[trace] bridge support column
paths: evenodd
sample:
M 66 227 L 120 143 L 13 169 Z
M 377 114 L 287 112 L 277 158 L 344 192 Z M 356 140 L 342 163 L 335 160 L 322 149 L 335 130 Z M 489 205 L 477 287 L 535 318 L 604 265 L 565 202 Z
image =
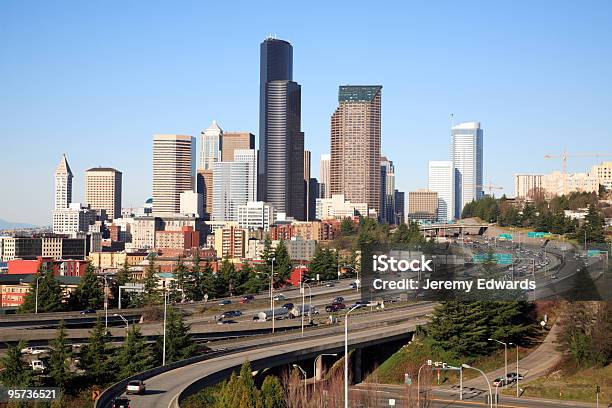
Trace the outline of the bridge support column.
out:
M 357 384 L 362 382 L 362 349 L 358 348 L 352 351 L 351 360 L 353 379 L 353 384 Z

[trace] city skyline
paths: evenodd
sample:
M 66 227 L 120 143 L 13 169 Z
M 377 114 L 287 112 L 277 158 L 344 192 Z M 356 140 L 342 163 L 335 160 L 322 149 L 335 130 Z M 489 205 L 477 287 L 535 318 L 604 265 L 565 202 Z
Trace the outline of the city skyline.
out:
M 484 179 L 505 187 L 496 194 L 513 195 L 513 173 L 547 173 L 561 169 L 560 160 L 543 160 L 544 154 L 559 154 L 565 147 L 571 152 L 609 151 L 610 126 L 605 121 L 605 108 L 610 106 L 608 58 L 596 66 L 571 64 L 572 59 L 598 58 L 611 48 L 603 39 L 610 28 L 601 24 L 611 12 L 608 3 L 588 10 L 566 6 L 556 10 L 555 19 L 542 21 L 552 38 L 533 31 L 532 25 L 547 11 L 543 5 L 530 7 L 530 16 L 524 16 L 524 6 L 506 12 L 522 16 L 523 32 L 505 32 L 509 24 L 501 22 L 501 16 L 484 7 L 483 27 L 456 30 L 456 43 L 448 54 L 440 41 L 449 29 L 434 35 L 451 17 L 451 11 L 434 21 L 427 10 L 415 9 L 413 18 L 420 15 L 431 27 L 418 23 L 413 29 L 384 28 L 369 41 L 360 36 L 342 43 L 343 47 L 322 46 L 306 39 L 315 32 L 305 27 L 273 22 L 273 16 L 253 32 L 221 37 L 212 36 L 200 45 L 190 41 L 180 52 L 192 54 L 223 46 L 225 56 L 242 54 L 247 64 L 219 68 L 218 78 L 234 80 L 236 88 L 228 88 L 228 96 L 238 89 L 246 93 L 237 110 L 229 108 L 230 100 L 203 101 L 200 94 L 204 88 L 211 93 L 219 92 L 212 71 L 197 72 L 203 66 L 173 61 L 187 77 L 182 79 L 175 70 L 160 78 L 160 90 L 152 94 L 170 96 L 178 108 L 156 111 L 140 91 L 152 85 L 151 72 L 127 86 L 137 73 L 128 65 L 119 86 L 111 86 L 103 76 L 57 70 L 69 64 L 82 69 L 84 61 L 100 62 L 98 55 L 71 53 L 58 60 L 47 54 L 3 61 L 0 70 L 14 80 L 4 84 L 3 112 L 9 113 L 0 126 L 5 144 L 5 159 L 13 169 L 27 156 L 31 162 L 23 172 L 3 172 L 2 179 L 6 199 L 0 203 L 0 218 L 49 226 L 54 197 L 48 175 L 57 164 L 57 156 L 67 153 L 74 173 L 74 202 L 84 201 L 84 170 L 98 166 L 109 166 L 123 171 L 124 207 L 141 205 L 151 194 L 151 171 L 150 138 L 157 133 L 197 135 L 214 119 L 231 129 L 245 129 L 259 138 L 257 112 L 258 44 L 268 31 L 276 32 L 297 47 L 294 66 L 302 91 L 302 130 L 307 135 L 305 146 L 316 157 L 329 152 L 329 120 L 334 108 L 337 85 L 349 83 L 381 83 L 385 89 L 381 153 L 396 163 L 396 187 L 403 192 L 427 187 L 427 161 L 447 158 L 443 147 L 450 145 L 450 112 L 460 121 L 480 121 L 487 132 Z M 38 34 L 49 27 L 43 20 L 38 28 L 25 23 L 25 7 L 3 4 L 10 21 L 1 30 L 16 41 L 3 45 L 10 54 L 23 57 L 21 49 L 34 50 L 43 45 L 62 51 L 57 38 L 83 31 L 85 40 L 95 34 L 112 35 L 103 25 L 92 24 L 90 29 L 78 21 L 72 28 L 44 39 Z M 351 52 L 358 50 L 375 52 L 382 59 L 397 55 L 390 50 L 398 40 L 395 35 L 388 46 L 375 41 L 390 34 L 406 34 L 411 30 L 426 29 L 418 42 L 409 42 L 404 50 L 424 50 L 429 43 L 437 46 L 431 61 L 412 64 L 400 74 L 380 64 L 351 64 Z M 122 146 L 115 153 L 92 161 L 87 137 L 104 137 L 105 142 Z M 474 36 L 499 24 L 492 37 L 509 44 L 503 54 L 486 41 Z M 567 171 L 582 172 L 607 158 L 597 159 L 569 159 Z M 454 70 L 437 68 L 418 85 L 414 79 L 430 69 L 444 57 L 458 63 Z M 488 68 L 472 67 L 469 73 L 459 64 L 480 50 Z M 539 60 L 535 70 L 523 71 L 509 61 L 522 56 Z M 36 100 L 25 80 L 32 81 L 33 74 L 49 99 Z M 22 202 L 28 188 L 37 189 L 40 199 L 37 203 Z M 575 15 L 589 16 L 589 27 L 579 23 L 569 30 L 564 22 L 574 22 Z M 324 74 L 311 61 L 318 54 L 328 59 Z M 74 19 L 88 10 L 84 6 L 58 19 Z M 27 9 L 36 17 L 51 12 L 42 3 L 39 10 Z M 589 37 L 590 45 L 574 51 L 571 45 Z M 416 148 L 419 154 L 400 157 L 393 152 Z M 119 24 L 119 33 L 134 41 L 127 31 L 128 26 Z M 41 58 L 50 63 L 45 73 L 37 66 Z M 336 31 L 326 28 L 316 35 L 327 36 Z M 185 79 L 198 84 L 192 89 L 184 87 Z M 82 103 L 83 92 L 97 97 Z M 452 12 L 470 13 L 470 7 L 458 10 L 452 6 Z M 589 133 L 591 143 L 575 135 Z M 337 17 L 335 9 L 323 21 Z M 119 55 L 131 49 L 118 46 Z M 313 176 L 319 178 L 317 166 L 313 166 Z M 310 12 L 303 8 L 297 11 L 308 16 Z M 560 40 L 570 48 L 555 45 Z M 63 77 L 76 79 L 68 84 Z M 112 95 L 113 105 L 105 103 Z M 54 143 L 45 141 L 52 134 Z M 397 14 L 407 16 L 405 8 Z M 340 59 L 330 58 L 334 51 Z M 534 53 L 544 50 L 541 58 Z M 522 131 L 515 131 L 519 121 Z M 361 16 L 362 10 L 351 11 Z M 32 32 L 22 37 L 24 30 Z

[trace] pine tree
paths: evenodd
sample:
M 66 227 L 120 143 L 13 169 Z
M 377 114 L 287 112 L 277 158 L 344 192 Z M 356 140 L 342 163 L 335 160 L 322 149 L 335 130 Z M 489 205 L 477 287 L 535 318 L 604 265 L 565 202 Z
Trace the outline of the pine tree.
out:
M 117 307 L 119 300 L 119 287 L 124 286 L 128 283 L 131 283 L 132 281 L 129 270 L 130 266 L 128 261 L 128 257 L 126 255 L 122 268 L 118 270 L 114 280 L 114 284 L 112 286 L 112 291 L 114 303 Z M 121 296 L 122 307 L 126 307 L 130 302 L 131 293 L 126 291 L 122 291 Z
M 232 372 L 229 379 L 223 384 L 219 393 L 215 407 L 216 408 L 235 408 L 239 406 L 240 400 L 240 394 L 237 389 L 238 387 L 238 379 L 235 373 L 236 372 Z
M 34 313 L 36 308 L 36 297 L 38 297 L 38 312 L 53 312 L 60 311 L 64 308 L 62 301 L 64 297 L 62 289 L 57 279 L 53 276 L 53 272 L 45 266 L 41 264 L 36 275 L 32 281 L 28 292 L 24 298 L 24 302 L 19 309 L 19 313 Z M 37 288 L 37 281 L 38 283 L 38 291 Z
M 191 338 L 190 331 L 190 325 L 186 324 L 180 311 L 172 306 L 168 306 L 166 321 L 166 356 L 165 363 L 170 363 L 192 357 L 197 352 L 197 346 Z M 163 349 L 163 338 L 160 334 L 156 343 L 156 359 L 160 365 L 162 361 Z
M 240 397 L 238 408 L 254 408 L 258 407 L 259 396 L 259 392 L 256 387 L 253 379 L 251 366 L 249 361 L 247 360 L 242 363 L 239 377 L 237 383 L 236 392 Z
M 149 263 L 145 271 L 144 276 L 144 299 L 143 299 L 146 304 L 155 304 L 159 303 L 161 298 L 160 294 L 158 290 L 159 282 L 158 274 L 158 269 L 155 262 L 155 257 L 152 253 L 149 256 Z
M 81 365 L 95 384 L 102 385 L 113 379 L 112 376 L 113 372 L 112 368 L 112 362 L 110 358 L 110 346 L 109 348 L 110 337 L 107 333 L 104 325 L 99 316 L 95 324 L 90 333 L 88 344 L 84 348 L 82 352 Z
M 283 391 L 282 385 L 276 376 L 266 376 L 263 382 L 261 389 L 260 397 L 261 403 L 261 408 L 286 408 Z
M 200 255 L 198 250 L 196 249 L 192 257 L 192 265 L 190 273 L 192 281 L 192 284 L 188 286 L 187 291 L 187 298 L 196 301 L 202 301 L 204 293 L 202 291 L 203 276 L 200 265 L 201 260 Z
M 151 368 L 154 366 L 150 350 L 143 337 L 138 326 L 132 325 L 127 332 L 127 335 L 117 357 L 117 364 L 119 368 L 119 377 L 123 379 Z
M 86 308 L 99 309 L 103 306 L 104 298 L 104 286 L 99 277 L 95 273 L 93 265 L 90 263 L 87 267 L 85 272 L 78 286 L 72 294 L 69 301 L 73 309 L 81 309 Z
M 22 340 L 15 346 L 9 346 L 4 356 L 0 357 L 0 383 L 6 387 L 27 387 L 31 385 L 33 380 L 32 371 L 26 362 L 22 360 L 20 350 L 26 347 L 26 342 Z
M 170 298 L 176 301 L 183 302 L 188 299 L 187 297 L 187 293 L 192 291 L 190 287 L 193 283 L 190 270 L 186 267 L 181 257 L 180 256 L 173 271 L 174 276 L 174 280 L 171 285 L 170 290 L 171 288 Z
M 207 260 L 201 273 L 202 275 L 200 282 L 200 287 L 199 291 L 202 293 L 203 299 L 206 295 L 208 299 L 219 297 L 218 296 L 215 290 L 215 277 L 210 263 Z
M 52 349 L 49 360 L 49 373 L 55 385 L 65 391 L 68 384 L 72 378 L 72 375 L 69 364 L 69 360 L 72 354 L 71 347 L 67 342 L 67 334 L 65 325 L 63 320 L 61 320 L 57 332 L 57 337 L 49 343 Z
M 275 285 L 282 284 L 289 280 L 292 270 L 292 263 L 288 253 L 286 245 L 282 239 L 278 244 L 275 249 L 274 256 L 275 260 L 274 265 Z
M 348 236 L 353 234 L 354 233 L 353 224 L 352 220 L 347 217 L 342 219 L 340 226 L 340 231 L 343 236 Z

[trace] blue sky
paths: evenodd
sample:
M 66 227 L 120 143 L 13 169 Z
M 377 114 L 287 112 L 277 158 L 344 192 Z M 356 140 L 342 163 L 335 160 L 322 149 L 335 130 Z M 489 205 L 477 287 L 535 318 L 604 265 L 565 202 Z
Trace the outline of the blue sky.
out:
M 123 206 L 140 205 L 151 193 L 151 155 L 153 133 L 198 134 L 215 118 L 224 130 L 247 130 L 258 134 L 259 44 L 269 33 L 294 44 L 294 79 L 302 85 L 302 128 L 306 135 L 306 147 L 313 152 L 313 173 L 318 174 L 318 157 L 329 150 L 330 117 L 337 104 L 338 84 L 382 84 L 382 151 L 395 162 L 398 188 L 406 191 L 427 186 L 427 161 L 448 159 L 450 150 L 450 112 L 457 121 L 479 120 L 484 130 L 484 179 L 503 186 L 506 193 L 513 194 L 512 174 L 516 172 L 547 172 L 561 168 L 560 161 L 544 160 L 543 155 L 563 151 L 612 153 L 612 1 L 503 1 L 373 2 L 347 1 L 255 2 L 57 1 L 0 1 L 0 130 L 2 169 L 0 173 L 0 219 L 49 225 L 51 218 L 54 167 L 65 152 L 74 173 L 74 201 L 83 201 L 84 170 L 98 165 L 115 167 L 124 173 Z M 584 171 L 603 158 L 581 158 L 568 161 L 569 171 Z

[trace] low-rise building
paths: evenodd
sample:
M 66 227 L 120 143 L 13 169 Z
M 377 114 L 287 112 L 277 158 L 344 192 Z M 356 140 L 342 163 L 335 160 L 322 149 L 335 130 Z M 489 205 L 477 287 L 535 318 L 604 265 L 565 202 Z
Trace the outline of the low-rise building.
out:
M 198 247 L 200 242 L 199 233 L 198 231 L 194 231 L 193 227 L 187 226 L 183 226 L 180 230 L 168 231 L 169 230 L 161 231 L 156 231 L 155 244 L 156 248 L 165 249 L 165 248 L 183 250 Z
M 438 193 L 433 191 L 425 190 L 418 190 L 413 192 L 409 192 L 408 203 L 408 217 L 412 220 L 417 220 L 436 221 L 438 212 Z
M 360 216 L 367 217 L 371 215 L 369 211 L 367 203 L 352 203 L 346 199 L 344 195 L 341 194 L 337 195 L 332 195 L 331 198 L 316 198 L 316 217 L 321 220 L 330 219 L 335 219 L 352 218 L 356 216 Z
M 248 230 L 239 227 L 237 222 L 230 222 L 225 226 L 216 230 L 215 233 L 215 238 L 214 247 L 219 258 L 223 258 L 227 257 L 232 258 L 242 258 L 246 257 Z
M 274 207 L 267 203 L 260 201 L 250 201 L 243 205 L 238 205 L 238 224 L 241 228 L 245 228 L 250 230 L 263 229 L 264 231 L 268 231 L 275 220 L 275 216 Z

